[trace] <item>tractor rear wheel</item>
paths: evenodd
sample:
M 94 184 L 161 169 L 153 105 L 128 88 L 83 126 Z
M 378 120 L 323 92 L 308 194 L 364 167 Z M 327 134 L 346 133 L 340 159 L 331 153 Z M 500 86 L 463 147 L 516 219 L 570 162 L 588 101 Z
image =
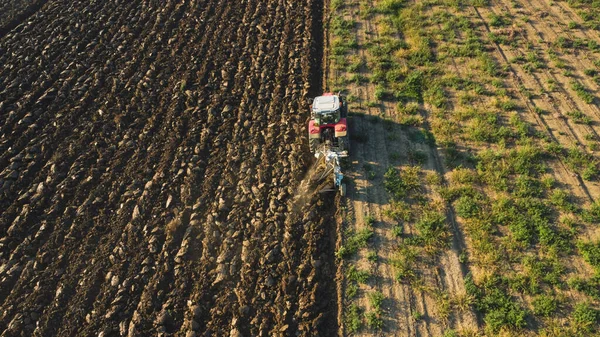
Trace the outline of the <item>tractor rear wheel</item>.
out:
M 350 145 L 349 138 L 346 136 L 342 137 L 339 137 L 338 140 L 339 149 L 342 151 L 348 151 L 348 153 L 350 149 Z
M 341 110 L 341 117 L 343 118 L 347 118 L 348 114 L 348 107 L 346 102 L 344 100 L 344 103 Z
M 309 138 L 309 145 L 311 153 L 316 153 L 317 150 L 320 144 L 320 139 L 316 138 Z

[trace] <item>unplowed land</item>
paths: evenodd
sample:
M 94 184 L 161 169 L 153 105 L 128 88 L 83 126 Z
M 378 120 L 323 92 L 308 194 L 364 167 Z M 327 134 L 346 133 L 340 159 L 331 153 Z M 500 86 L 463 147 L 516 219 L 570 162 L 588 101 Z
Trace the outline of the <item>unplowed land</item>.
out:
M 328 83 L 335 91 L 345 91 L 351 104 L 352 151 L 347 169 L 348 197 L 339 204 L 338 223 L 341 229 L 336 254 L 340 257 L 338 297 L 341 333 L 356 335 L 439 336 L 595 336 L 600 332 L 600 246 L 598 226 L 600 219 L 600 169 L 599 144 L 600 42 L 592 14 L 598 6 L 588 1 L 575 7 L 572 2 L 501 0 L 481 1 L 428 0 L 420 1 L 384 0 L 337 0 L 330 3 Z
M 203 1 L 51 1 L 0 38 L 0 327 L 1 336 L 101 335 L 258 336 L 330 334 L 334 330 L 335 300 L 331 301 L 331 251 L 325 214 L 316 196 L 303 206 L 291 203 L 308 162 L 302 143 L 305 130 L 305 99 L 321 90 L 310 77 L 319 75 L 320 1 Z

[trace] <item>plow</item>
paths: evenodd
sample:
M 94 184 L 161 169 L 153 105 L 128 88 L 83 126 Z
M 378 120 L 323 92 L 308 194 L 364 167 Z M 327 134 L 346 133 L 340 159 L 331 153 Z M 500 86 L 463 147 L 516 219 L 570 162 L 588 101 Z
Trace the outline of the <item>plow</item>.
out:
M 341 196 L 346 196 L 346 185 L 343 181 L 344 176 L 342 172 L 340 163 L 341 159 L 347 157 L 348 155 L 347 151 L 340 151 L 325 147 L 321 147 L 314 156 L 317 158 L 316 168 L 317 167 L 316 173 L 314 177 L 314 180 L 320 187 L 319 193 L 334 192 L 339 191 Z M 326 182 L 323 187 L 322 182 Z

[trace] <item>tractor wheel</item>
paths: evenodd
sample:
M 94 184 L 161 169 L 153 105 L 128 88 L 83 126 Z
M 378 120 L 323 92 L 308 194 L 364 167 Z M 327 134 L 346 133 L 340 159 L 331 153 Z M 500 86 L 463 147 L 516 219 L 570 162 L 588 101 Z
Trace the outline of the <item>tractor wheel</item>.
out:
M 316 153 L 317 150 L 320 144 L 320 139 L 314 138 L 309 138 L 309 145 L 311 153 Z
M 350 151 L 350 145 L 349 138 L 346 136 L 342 137 L 339 137 L 338 140 L 339 147 L 341 151 Z
M 348 102 L 344 101 L 341 111 L 341 117 L 343 118 L 347 118 L 348 116 L 348 108 L 347 103 Z

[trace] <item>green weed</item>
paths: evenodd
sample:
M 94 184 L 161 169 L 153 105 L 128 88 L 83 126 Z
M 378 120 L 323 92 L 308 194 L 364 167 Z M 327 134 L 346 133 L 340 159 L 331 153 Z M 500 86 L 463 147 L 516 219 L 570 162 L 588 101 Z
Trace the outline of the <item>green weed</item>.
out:
M 379 330 L 383 329 L 383 320 L 381 316 L 381 313 L 373 311 L 372 311 L 365 313 L 365 317 L 367 324 L 367 326 L 372 329 Z
M 353 255 L 361 248 L 366 247 L 368 242 L 373 235 L 373 230 L 367 228 L 355 233 L 351 231 L 345 243 L 340 248 L 336 253 L 337 258 L 345 258 L 349 257 Z
M 591 333 L 596 331 L 598 323 L 600 316 L 599 311 L 595 309 L 588 303 L 578 303 L 575 307 L 572 316 L 575 327 L 577 331 L 587 333 Z
M 357 304 L 351 304 L 346 313 L 346 327 L 349 333 L 354 333 L 359 331 L 362 327 L 361 311 Z
M 558 302 L 555 297 L 547 295 L 539 295 L 533 299 L 532 303 L 533 307 L 533 312 L 537 315 L 548 317 L 552 315 L 557 311 L 558 307 Z
M 590 125 L 592 121 L 590 117 L 587 116 L 580 111 L 576 110 L 577 111 L 572 111 L 567 113 L 568 116 L 572 118 L 575 123 L 581 124 Z
M 353 265 L 352 265 L 347 269 L 346 274 L 346 276 L 349 281 L 353 281 L 359 283 L 365 283 L 369 280 L 370 275 L 368 271 L 359 270 Z
M 571 83 L 571 87 L 576 93 L 585 103 L 589 104 L 593 103 L 594 99 L 595 99 L 594 95 L 589 92 L 589 90 L 584 87 L 581 83 L 576 81 L 572 81 Z

